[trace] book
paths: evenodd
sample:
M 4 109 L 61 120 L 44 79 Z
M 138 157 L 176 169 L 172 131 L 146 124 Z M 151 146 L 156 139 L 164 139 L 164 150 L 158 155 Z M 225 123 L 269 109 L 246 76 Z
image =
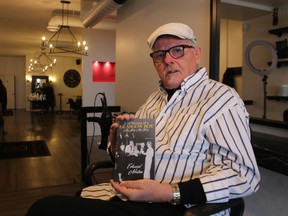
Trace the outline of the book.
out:
M 119 122 L 119 127 L 117 131 L 117 136 L 115 158 L 114 179 L 116 182 L 120 182 L 124 180 L 132 180 L 148 178 L 150 179 L 154 179 L 154 165 L 155 143 L 155 119 L 134 119 L 136 120 L 122 121 Z

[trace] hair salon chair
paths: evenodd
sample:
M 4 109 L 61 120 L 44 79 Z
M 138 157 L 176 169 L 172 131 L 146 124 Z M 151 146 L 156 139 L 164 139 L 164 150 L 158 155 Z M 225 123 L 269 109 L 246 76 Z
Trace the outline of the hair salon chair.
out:
M 184 216 L 206 216 L 220 212 L 226 209 L 231 209 L 230 216 L 242 216 L 245 208 L 244 201 L 241 197 L 237 199 L 229 200 L 228 202 L 224 203 L 202 204 L 198 204 L 190 208 L 188 208 L 184 214 Z M 100 183 L 104 182 L 108 182 L 109 179 L 113 177 L 114 164 L 109 160 L 105 161 L 100 161 L 87 165 L 83 178 L 85 186 L 89 186 Z M 100 126 L 101 130 L 101 143 L 98 149 L 106 150 L 107 146 L 108 139 L 111 123 L 112 125 L 112 116 L 111 112 L 107 108 L 107 103 L 106 98 L 104 93 L 100 93 L 104 96 L 101 100 L 104 110 L 101 117 L 97 117 L 87 118 L 88 122 L 89 121 L 97 122 Z M 107 174 L 105 176 L 103 179 L 103 172 Z
M 229 208 L 231 209 L 231 211 L 230 215 L 233 216 L 242 216 L 244 212 L 245 206 L 243 198 L 238 198 L 236 199 L 232 199 L 225 203 L 202 204 L 198 204 L 192 207 L 187 209 L 183 216 L 206 216 L 214 214 Z M 107 179 L 111 178 L 114 166 L 114 165 L 110 160 L 108 161 L 101 161 L 93 163 L 87 166 L 84 176 L 84 180 L 85 186 L 90 186 L 99 183 L 101 183 L 98 179 L 98 175 L 103 175 L 103 171 L 109 173 L 106 175 L 110 176 Z M 103 181 L 103 178 L 99 178 L 100 179 Z M 105 140 L 108 137 L 104 137 Z M 103 135 L 102 138 L 103 140 Z

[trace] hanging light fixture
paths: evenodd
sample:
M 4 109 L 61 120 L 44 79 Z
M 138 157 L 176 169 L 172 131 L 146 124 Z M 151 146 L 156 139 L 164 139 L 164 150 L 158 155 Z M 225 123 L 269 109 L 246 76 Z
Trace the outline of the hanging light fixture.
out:
M 42 38 L 42 41 L 40 47 L 40 51 L 35 52 L 32 59 L 30 59 L 30 64 L 28 68 L 28 72 L 47 72 L 48 70 L 53 68 L 54 65 L 55 67 L 56 62 L 56 58 L 53 59 L 53 62 L 47 54 L 46 51 L 46 39 L 44 35 Z
M 88 54 L 88 47 L 85 40 L 82 42 L 78 41 L 72 32 L 68 23 L 69 12 L 68 7 L 70 3 L 70 1 L 65 1 L 61 0 L 62 6 L 62 23 L 59 27 L 59 30 L 47 41 L 45 41 L 46 46 L 49 47 L 50 53 L 50 54 L 57 53 L 70 53 L 79 55 L 83 55 L 87 56 Z M 66 33 L 66 37 L 62 35 Z M 67 36 L 67 32 L 68 34 L 70 36 Z M 66 5 L 66 10 L 65 8 Z

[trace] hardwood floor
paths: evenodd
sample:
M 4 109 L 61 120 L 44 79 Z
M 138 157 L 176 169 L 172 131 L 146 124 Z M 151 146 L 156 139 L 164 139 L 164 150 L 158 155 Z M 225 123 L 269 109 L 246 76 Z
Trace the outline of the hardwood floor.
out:
M 73 194 L 82 187 L 81 177 L 80 146 L 80 123 L 77 118 L 69 113 L 62 114 L 52 113 L 43 114 L 37 113 L 32 114 L 24 110 L 13 110 L 14 116 L 4 116 L 5 126 L 5 134 L 1 135 L 0 142 L 18 141 L 39 140 L 45 140 L 52 156 L 11 159 L 0 159 L 0 214 L 3 216 L 13 216 L 24 215 L 28 207 L 38 198 L 53 194 Z M 97 148 L 94 148 L 93 152 L 97 151 Z M 100 140 L 96 137 L 95 141 Z M 16 203 L 18 207 L 15 209 Z
M 13 116 L 4 116 L 5 125 L 4 127 L 5 133 L 2 137 L 2 142 L 14 141 L 45 140 L 52 156 L 13 159 L 1 160 L 0 163 L 0 192 L 12 191 L 58 185 L 69 184 L 73 183 L 75 177 L 80 175 L 80 122 L 75 118 L 68 114 L 59 115 L 55 113 L 48 113 L 46 114 L 34 113 L 32 117 L 31 113 L 24 110 L 15 110 Z

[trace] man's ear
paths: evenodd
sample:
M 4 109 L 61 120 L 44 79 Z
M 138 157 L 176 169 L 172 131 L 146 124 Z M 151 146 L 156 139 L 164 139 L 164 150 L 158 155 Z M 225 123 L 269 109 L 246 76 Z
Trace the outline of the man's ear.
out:
M 195 60 L 197 64 L 200 64 L 201 63 L 202 53 L 201 48 L 200 47 L 196 47 L 194 52 L 195 54 Z

